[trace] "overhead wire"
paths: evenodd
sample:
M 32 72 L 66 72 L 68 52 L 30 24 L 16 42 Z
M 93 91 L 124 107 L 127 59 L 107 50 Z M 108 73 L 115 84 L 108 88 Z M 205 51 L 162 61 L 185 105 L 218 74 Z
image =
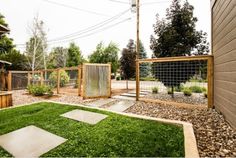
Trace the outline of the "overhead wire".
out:
M 110 17 L 110 15 L 105 14 L 93 11 L 80 8 L 79 8 L 65 4 L 52 1 L 48 0 L 43 0 L 41 1 L 45 1 L 45 2 L 60 6 L 72 9 L 79 11 L 85 12 L 99 16 L 103 16 Z
M 94 25 L 81 30 L 67 35 L 60 37 L 49 40 L 46 41 L 49 43 L 50 43 L 62 40 L 69 39 L 67 38 L 72 38 L 79 35 L 86 33 L 90 32 L 88 31 L 93 31 L 102 27 L 114 21 L 119 18 L 130 10 L 131 9 L 128 9 L 124 11 L 106 20 L 101 22 Z M 27 44 L 15 44 L 18 46 L 24 46 Z

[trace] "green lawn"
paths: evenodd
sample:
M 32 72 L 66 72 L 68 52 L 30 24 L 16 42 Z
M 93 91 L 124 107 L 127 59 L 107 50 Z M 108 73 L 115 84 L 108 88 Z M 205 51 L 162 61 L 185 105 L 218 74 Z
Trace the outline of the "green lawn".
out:
M 73 157 L 77 156 L 81 157 L 157 157 L 184 157 L 184 136 L 182 127 L 145 120 L 123 116 L 112 113 L 73 106 L 48 103 L 39 103 L 28 106 L 11 109 L 8 109 L 0 111 L 0 135 L 4 134 L 29 125 L 34 125 L 60 136 L 68 139 L 65 143 L 43 155 L 47 157 Z M 60 116 L 62 114 L 75 109 L 81 109 L 110 115 L 104 120 L 95 125 L 92 125 L 68 119 Z M 12 156 L 1 148 L 0 148 L 0 157 Z

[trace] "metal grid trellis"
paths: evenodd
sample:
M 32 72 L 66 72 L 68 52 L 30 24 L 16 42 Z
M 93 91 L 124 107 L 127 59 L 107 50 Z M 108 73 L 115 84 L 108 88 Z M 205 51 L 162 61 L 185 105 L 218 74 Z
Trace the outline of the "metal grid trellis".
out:
M 211 108 L 213 104 L 212 99 L 213 88 L 212 87 L 213 82 L 212 79 L 213 75 L 212 66 L 212 56 L 194 56 L 192 57 L 175 57 L 169 58 L 147 59 L 143 59 L 137 60 L 138 73 L 136 91 L 137 89 L 137 100 L 150 100 L 181 103 L 186 104 L 203 105 L 207 105 Z M 188 89 L 192 92 L 191 96 L 185 96 L 184 93 Z

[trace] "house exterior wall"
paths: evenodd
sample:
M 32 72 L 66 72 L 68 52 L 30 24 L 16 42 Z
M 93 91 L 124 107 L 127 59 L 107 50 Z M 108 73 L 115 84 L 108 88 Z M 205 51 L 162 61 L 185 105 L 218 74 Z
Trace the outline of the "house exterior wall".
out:
M 215 108 L 223 114 L 228 122 L 232 125 L 232 127 L 236 129 L 236 7 L 235 9 L 236 4 L 236 0 L 211 0 L 212 14 L 212 51 L 214 58 L 214 104 Z

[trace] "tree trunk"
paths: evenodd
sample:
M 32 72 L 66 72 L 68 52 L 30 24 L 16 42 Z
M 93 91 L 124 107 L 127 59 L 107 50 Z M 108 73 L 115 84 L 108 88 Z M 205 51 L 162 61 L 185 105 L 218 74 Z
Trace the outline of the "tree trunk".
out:
M 128 79 L 126 79 L 126 88 L 128 91 Z

